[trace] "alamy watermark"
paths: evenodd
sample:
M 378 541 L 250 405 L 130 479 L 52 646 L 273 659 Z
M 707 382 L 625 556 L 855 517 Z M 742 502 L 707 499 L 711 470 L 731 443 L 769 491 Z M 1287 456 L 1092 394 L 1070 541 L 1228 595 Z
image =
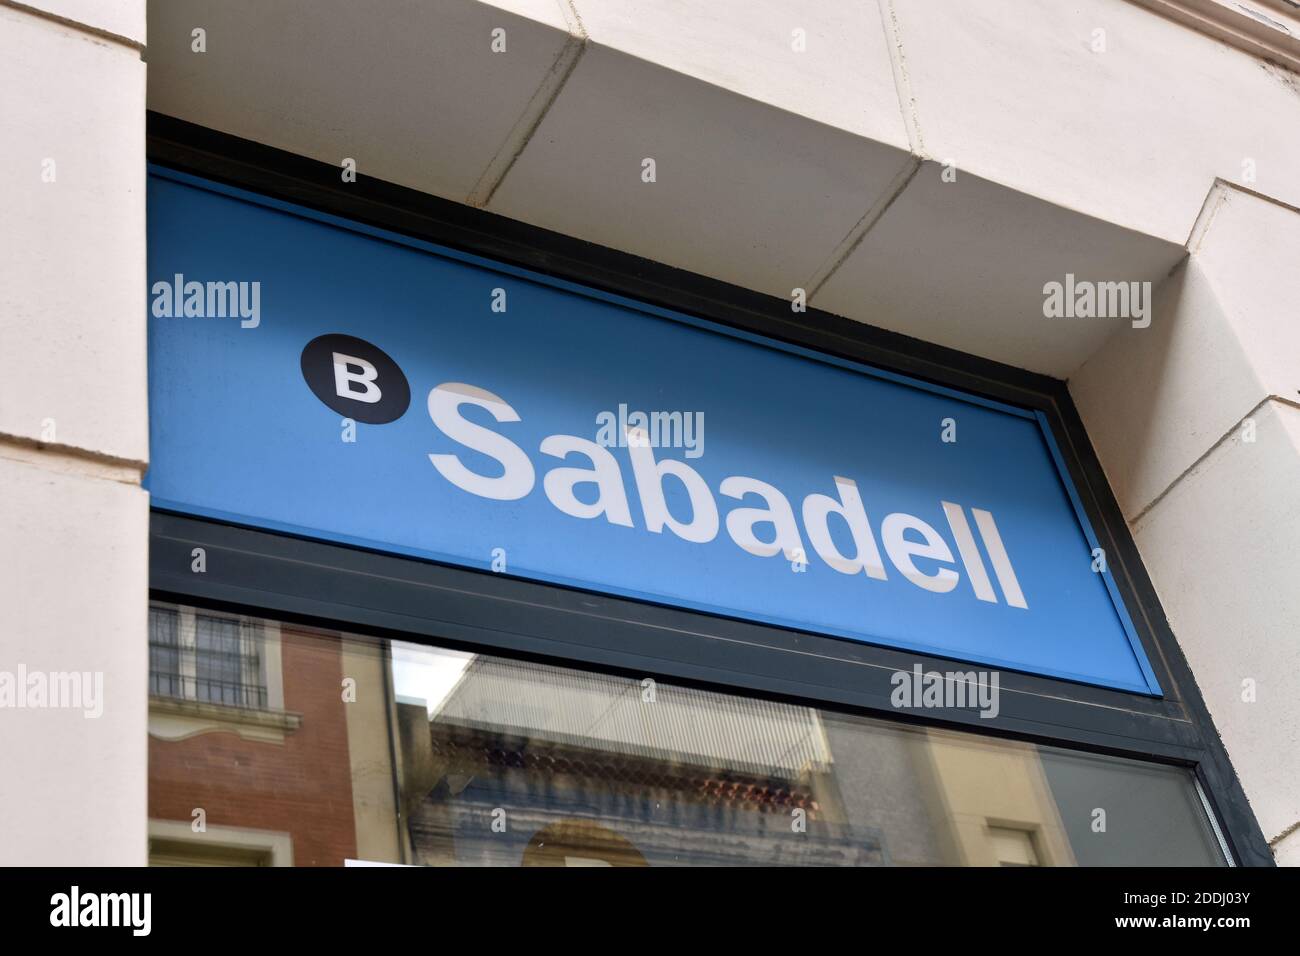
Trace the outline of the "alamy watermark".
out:
M 54 927 L 118 927 L 131 928 L 133 936 L 149 936 L 151 931 L 151 893 L 145 892 L 99 893 L 83 892 L 74 884 L 67 893 L 56 893 L 51 898 L 50 925 Z
M 241 329 L 257 328 L 260 323 L 260 281 L 206 281 L 186 280 L 183 274 L 175 273 L 171 282 L 159 280 L 150 287 L 153 298 L 151 309 L 155 318 L 239 318 Z
M 28 671 L 21 663 L 16 671 L 0 670 L 0 709 L 81 709 L 86 719 L 97 719 L 103 714 L 103 672 L 61 672 Z
M 683 448 L 686 458 L 700 458 L 704 450 L 704 413 L 683 411 L 630 411 L 625 403 L 620 403 L 616 411 L 602 411 L 595 416 L 598 427 L 596 443 L 603 447 L 628 447 Z
M 1050 281 L 1043 286 L 1044 301 L 1043 313 L 1046 318 L 1117 318 L 1130 319 L 1133 328 L 1146 328 L 1151 324 L 1152 306 L 1152 283 L 1148 281 L 1128 281 L 1096 282 L 1089 280 L 1076 280 L 1074 274 L 1067 272 L 1064 282 Z
M 982 720 L 996 718 L 1000 711 L 1000 672 L 970 671 L 924 671 L 920 664 L 916 664 L 911 671 L 896 671 L 890 679 L 894 689 L 890 697 L 892 706 L 901 709 L 977 709 Z

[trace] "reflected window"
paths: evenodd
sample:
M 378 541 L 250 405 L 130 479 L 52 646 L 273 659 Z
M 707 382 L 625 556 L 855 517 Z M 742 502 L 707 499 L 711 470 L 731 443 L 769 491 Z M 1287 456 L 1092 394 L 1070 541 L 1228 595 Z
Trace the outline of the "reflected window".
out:
M 187 608 L 153 606 L 150 610 L 150 693 L 159 696 L 252 709 L 266 709 L 268 700 L 266 676 L 263 669 L 261 629 L 257 622 L 244 618 L 198 611 Z

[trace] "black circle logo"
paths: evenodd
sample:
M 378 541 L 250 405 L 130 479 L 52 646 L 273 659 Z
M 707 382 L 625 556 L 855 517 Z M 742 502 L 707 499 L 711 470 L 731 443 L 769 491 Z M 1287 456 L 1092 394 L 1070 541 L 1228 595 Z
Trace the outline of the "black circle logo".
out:
M 410 390 L 406 377 L 396 363 L 381 349 L 359 338 L 342 334 L 326 334 L 313 339 L 303 350 L 300 362 L 303 378 L 317 398 L 329 408 L 357 422 L 372 424 L 390 423 L 401 417 L 409 406 Z

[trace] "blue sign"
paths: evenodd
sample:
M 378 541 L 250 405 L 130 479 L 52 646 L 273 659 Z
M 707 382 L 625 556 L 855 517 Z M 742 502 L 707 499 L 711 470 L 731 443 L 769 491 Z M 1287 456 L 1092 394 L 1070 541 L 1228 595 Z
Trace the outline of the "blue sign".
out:
M 1035 413 L 730 331 L 685 316 L 157 168 L 148 191 L 151 467 L 146 481 L 156 507 L 947 657 L 1145 693 L 1161 693 L 1043 421 Z

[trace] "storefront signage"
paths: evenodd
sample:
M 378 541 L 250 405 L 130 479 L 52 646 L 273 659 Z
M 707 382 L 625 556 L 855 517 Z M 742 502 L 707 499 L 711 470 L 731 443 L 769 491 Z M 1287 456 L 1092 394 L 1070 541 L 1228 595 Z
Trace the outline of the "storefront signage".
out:
M 936 655 L 1148 693 L 1160 692 L 1041 418 L 1025 410 L 766 342 L 630 301 L 157 169 L 149 186 L 151 467 L 147 482 L 156 507 Z

